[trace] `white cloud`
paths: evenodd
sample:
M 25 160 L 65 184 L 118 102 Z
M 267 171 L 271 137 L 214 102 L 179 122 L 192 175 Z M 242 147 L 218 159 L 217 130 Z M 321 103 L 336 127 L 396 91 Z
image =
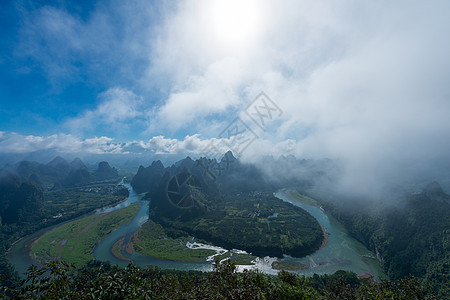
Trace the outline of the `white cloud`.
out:
M 155 136 L 146 141 L 131 141 L 124 143 L 114 142 L 114 139 L 105 136 L 83 139 L 78 138 L 69 134 L 56 134 L 48 136 L 21 135 L 13 132 L 4 132 L 0 140 L 0 153 L 6 154 L 15 153 L 29 153 L 37 151 L 52 150 L 63 153 L 83 153 L 100 154 L 104 153 L 127 154 L 141 154 L 147 152 L 157 155 L 162 154 L 173 154 L 190 155 L 194 157 L 206 156 L 212 158 L 216 158 L 220 159 L 223 154 L 231 149 L 227 145 L 223 143 L 224 139 L 212 138 L 201 138 L 198 134 L 185 136 L 182 140 L 163 137 L 165 136 Z M 293 140 L 288 140 L 277 143 L 274 143 L 268 140 L 257 140 L 243 152 L 243 159 L 247 161 L 256 161 L 256 158 L 266 155 L 282 155 L 295 154 L 296 142 Z M 230 144 L 230 139 L 225 141 Z M 215 148 L 210 148 L 212 144 Z
M 78 116 L 74 118 L 67 120 L 65 126 L 69 128 L 73 132 L 79 133 L 88 130 L 96 129 L 101 126 L 109 126 L 113 128 L 124 128 L 133 120 L 144 115 L 144 111 L 141 109 L 142 105 L 142 98 L 136 95 L 131 91 L 121 88 L 112 88 L 100 94 L 99 97 L 100 102 L 95 109 L 85 111 Z
M 196 154 L 200 153 L 211 141 L 215 141 L 215 139 L 200 139 L 198 135 L 191 136 L 187 136 L 182 140 L 166 138 L 163 136 L 157 136 L 150 139 L 146 142 L 142 141 L 132 141 L 125 143 L 120 143 L 114 142 L 114 139 L 105 136 L 83 139 L 78 138 L 69 134 L 57 134 L 46 136 L 23 135 L 12 132 L 2 132 L 0 143 L 0 153 L 8 154 L 11 153 L 28 153 L 45 150 L 54 150 L 63 153 L 91 153 L 95 154 L 110 153 L 120 153 L 127 154 L 140 153 L 146 151 L 156 154 L 183 154 L 187 153 Z
M 150 23 L 155 20 L 152 4 L 146 1 L 136 1 L 131 4 L 122 1 L 114 0 L 105 4 L 101 3 L 95 4 L 89 14 L 83 18 L 76 13 L 72 13 L 66 8 L 73 6 L 60 3 L 56 4 L 38 5 L 34 4 L 21 6 L 22 25 L 18 33 L 18 43 L 14 54 L 17 59 L 33 60 L 32 68 L 42 68 L 54 89 L 64 88 L 76 82 L 87 82 L 91 84 L 101 83 L 100 86 L 109 86 L 120 85 L 138 80 L 140 72 L 147 64 L 146 57 L 148 50 L 148 43 L 151 32 Z M 89 9 L 89 4 L 83 9 Z M 81 7 L 77 4 L 77 10 Z
M 157 135 L 146 142 L 133 142 L 127 145 L 162 153 L 195 152 L 211 140 L 261 91 L 265 91 L 284 111 L 279 127 L 270 129 L 246 151 L 246 156 L 285 153 L 306 157 L 332 157 L 346 161 L 351 174 L 367 173 L 367 178 L 381 178 L 386 174 L 403 170 L 397 167 L 399 162 L 445 157 L 450 153 L 450 100 L 450 87 L 447 82 L 450 77 L 450 41 L 447 37 L 450 17 L 448 1 L 421 2 L 399 1 L 366 2 L 351 0 L 336 3 L 332 1 L 258 1 L 257 14 L 263 20 L 253 38 L 231 42 L 214 30 L 217 24 L 210 17 L 214 1 L 185 0 L 164 7 L 163 23 L 153 27 L 141 24 L 148 18 L 146 1 L 137 6 L 142 13 L 134 14 L 125 9 L 118 16 L 127 29 L 121 32 L 126 38 L 119 38 L 109 14 L 100 6 L 86 22 L 54 8 L 44 7 L 31 15 L 24 27 L 21 52 L 36 58 L 53 78 L 75 76 L 79 70 L 74 61 L 80 58 L 106 82 L 117 79 L 116 74 L 129 75 L 129 81 L 121 88 L 112 88 L 100 96 L 98 106 L 65 123 L 73 132 L 95 130 L 102 125 L 117 129 L 135 119 L 147 119 L 141 112 L 151 111 L 149 134 Z M 129 61 L 143 63 L 146 73 L 130 72 Z M 188 135 L 182 140 L 163 137 L 178 130 Z M 154 101 L 152 93 L 156 86 L 167 98 Z M 40 146 L 39 137 L 27 143 Z M 201 140 L 197 132 L 209 138 Z M 110 68 L 112 61 L 117 63 Z
M 268 147 L 284 139 L 297 141 L 280 148 L 304 157 L 331 157 L 345 161 L 351 181 L 358 182 L 358 174 L 373 181 L 406 175 L 400 165 L 446 157 L 450 151 L 450 117 L 448 119 L 450 87 L 445 81 L 450 77 L 450 40 L 446 38 L 449 21 L 449 3 L 443 0 L 431 3 L 401 1 L 393 3 L 389 1 L 370 3 L 350 0 L 337 4 L 332 1 L 305 1 L 259 2 L 265 23 L 258 38 L 241 44 L 242 48 L 219 49 L 205 19 L 203 2 L 183 1 L 176 11 L 168 17 L 159 37 L 157 50 L 151 58 L 156 61 L 149 73 L 168 73 L 172 83 L 171 93 L 158 111 L 158 123 L 175 129 L 186 128 L 204 132 L 204 119 L 213 118 L 230 122 L 220 112 L 242 107 L 263 89 L 284 110 L 282 126 L 265 135 L 265 139 L 255 142 L 255 152 L 278 152 L 278 148 Z
M 131 91 L 119 88 L 113 88 L 99 95 L 102 102 L 98 107 L 95 113 L 100 116 L 105 120 L 107 124 L 112 124 L 134 118 L 140 115 L 141 113 L 138 108 L 143 100 Z
M 46 136 L 21 135 L 13 132 L 6 132 L 0 141 L 0 153 L 8 154 L 9 153 L 28 153 L 45 150 L 55 150 L 64 153 L 115 153 L 120 150 L 120 145 L 112 143 L 113 139 L 106 137 L 98 137 L 87 139 L 80 139 L 68 134 L 57 134 Z

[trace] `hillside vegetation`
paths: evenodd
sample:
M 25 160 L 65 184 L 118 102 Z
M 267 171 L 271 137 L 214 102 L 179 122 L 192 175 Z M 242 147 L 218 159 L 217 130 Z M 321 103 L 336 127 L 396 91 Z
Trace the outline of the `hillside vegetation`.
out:
M 303 191 L 315 199 L 319 199 L 324 208 L 340 221 L 349 231 L 353 236 L 361 241 L 377 255 L 389 277 L 395 280 L 411 274 L 418 277 L 422 282 L 431 285 L 443 299 L 450 296 L 450 197 L 444 193 L 438 184 L 432 182 L 421 194 L 411 195 L 399 200 L 396 204 L 385 204 L 378 202 L 368 205 L 364 201 L 347 199 L 316 192 Z
M 169 237 L 163 227 L 159 224 L 154 223 L 152 220 L 148 220 L 138 231 L 136 234 L 131 237 L 131 241 L 133 244 L 136 251 L 142 254 L 152 257 L 163 259 L 178 261 L 203 262 L 206 261 L 206 258 L 216 253 L 216 251 L 205 249 L 190 249 L 186 247 L 186 243 L 189 241 L 191 237 L 187 235 L 181 235 L 177 237 Z
M 40 237 L 33 247 L 31 253 L 39 260 L 43 262 L 56 259 L 62 260 L 70 264 L 74 264 L 79 267 L 84 265 L 89 261 L 94 259 L 93 250 L 97 243 L 118 227 L 129 222 L 136 214 L 139 209 L 138 203 L 133 203 L 128 207 L 105 214 L 94 215 L 74 221 L 65 224 Z
M 207 212 L 189 219 L 183 217 L 175 218 L 166 217 L 151 212 L 151 218 L 165 227 L 169 234 L 176 235 L 184 232 L 222 247 L 229 249 L 237 249 L 244 250 L 258 256 L 283 256 L 283 254 L 299 257 L 313 252 L 319 248 L 324 238 L 323 233 L 318 223 L 312 216 L 302 209 L 294 206 L 279 199 L 270 194 L 257 192 L 235 195 L 215 195 L 214 199 L 207 201 Z
M 320 225 L 309 213 L 302 209 L 279 199 L 272 195 L 276 182 L 268 183 L 262 172 L 252 165 L 242 163 L 229 151 L 220 160 L 201 158 L 195 161 L 188 157 L 169 167 L 164 167 L 160 161 L 155 161 L 146 168 L 141 166 L 131 182 L 132 186 L 140 192 L 146 192 L 146 198 L 151 198 L 150 207 L 150 219 L 161 225 L 170 238 L 193 236 L 223 248 L 244 250 L 258 256 L 282 256 L 286 254 L 298 257 L 312 253 L 320 247 L 324 238 Z
M 41 164 L 30 162 L 22 162 L 14 166 L 10 166 L 9 171 L 0 169 L 0 274 L 8 276 L 0 284 L 12 287 L 18 285 L 19 281 L 17 273 L 6 258 L 6 253 L 11 246 L 13 242 L 26 235 L 36 232 L 40 229 L 58 224 L 75 218 L 99 208 L 111 205 L 124 200 L 128 195 L 128 188 L 106 183 L 110 180 L 117 181 L 117 171 L 105 163 L 100 163 L 98 171 L 92 179 L 98 181 L 101 177 L 103 181 L 101 184 L 95 184 L 66 188 L 62 188 L 55 190 L 46 190 L 50 185 L 53 189 L 55 184 L 65 179 L 74 169 L 91 174 L 80 160 L 76 159 L 70 164 L 61 158 L 57 157 L 48 164 Z
M 419 284 L 415 278 L 411 277 L 403 279 L 397 282 L 385 281 L 374 283 L 359 281 L 354 273 L 339 271 L 332 275 L 305 277 L 282 271 L 276 277 L 253 271 L 237 273 L 234 264 L 227 262 L 220 264 L 216 263 L 214 272 L 206 273 L 192 271 L 186 272 L 180 271 L 162 270 L 150 266 L 143 269 L 131 264 L 124 269 L 94 262 L 76 272 L 72 272 L 68 265 L 55 262 L 50 262 L 40 269 L 35 267 L 31 268 L 22 286 L 14 290 L 5 291 L 4 297 L 18 299 L 163 299 L 360 299 L 371 300 L 398 299 L 402 300 L 421 299 L 435 299 L 432 292 Z

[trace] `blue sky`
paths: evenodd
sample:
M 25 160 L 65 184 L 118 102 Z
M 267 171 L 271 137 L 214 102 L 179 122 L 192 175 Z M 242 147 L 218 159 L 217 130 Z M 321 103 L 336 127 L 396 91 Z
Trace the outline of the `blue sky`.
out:
M 450 5 L 448 1 L 336 1 L 202 0 L 164 1 L 49 1 L 18 0 L 1 2 L 0 93 L 0 154 L 53 150 L 58 152 L 131 153 L 147 150 L 156 153 L 199 153 L 211 142 L 220 141 L 222 132 L 238 116 L 258 135 L 242 156 L 250 160 L 269 154 L 316 158 L 329 157 L 345 161 L 354 175 L 365 169 L 368 177 L 393 171 L 379 169 L 381 165 L 398 165 L 427 158 L 447 158 L 450 151 L 450 84 L 450 40 L 447 35 L 450 24 Z M 263 90 L 283 112 L 262 128 L 253 123 L 244 110 Z
M 130 42 L 140 44 L 139 36 L 128 38 L 127 30 L 141 34 L 135 27 L 141 28 L 151 35 L 151 26 L 160 19 L 157 5 L 146 8 L 146 15 L 140 15 L 140 6 L 129 6 L 125 9 L 112 2 L 107 5 L 100 4 L 95 1 L 10 1 L 2 3 L 1 85 L 0 90 L 2 116 L 0 126 L 4 129 L 25 134 L 43 135 L 69 131 L 63 125 L 68 119 L 76 117 L 84 111 L 95 109 L 101 99 L 101 94 L 111 88 L 123 86 L 129 88 L 137 86 L 134 82 L 152 62 L 137 52 L 130 56 L 126 45 Z M 159 88 L 152 86 L 152 96 L 147 98 L 151 104 L 162 98 Z M 112 134 L 111 129 L 98 127 L 89 133 L 96 135 Z M 139 20 L 129 20 L 135 15 Z M 124 27 L 123 22 L 129 23 Z
M 144 1 L 134 1 L 125 4 L 120 1 L 9 1 L 3 3 L 1 63 L 1 113 L 0 128 L 6 133 L 37 136 L 70 135 L 82 140 L 102 136 L 111 138 L 118 142 L 145 141 L 157 136 L 179 139 L 194 135 L 200 135 L 205 139 L 216 137 L 262 89 L 251 88 L 252 74 L 240 74 L 239 63 L 248 58 L 251 49 L 258 45 L 246 45 L 246 35 L 240 40 L 232 40 L 242 27 L 229 32 L 224 43 L 218 40 L 224 35 L 215 38 L 216 33 L 204 29 L 210 25 L 207 19 L 223 10 L 233 18 L 233 10 L 239 7 L 237 0 L 231 7 L 224 6 L 225 0 L 211 6 L 204 1 L 174 1 L 163 3 Z M 258 6 L 253 0 L 249 7 L 237 16 L 239 21 L 250 18 Z M 233 20 L 228 23 L 222 20 L 221 27 L 237 26 Z M 198 23 L 197 18 L 207 18 Z

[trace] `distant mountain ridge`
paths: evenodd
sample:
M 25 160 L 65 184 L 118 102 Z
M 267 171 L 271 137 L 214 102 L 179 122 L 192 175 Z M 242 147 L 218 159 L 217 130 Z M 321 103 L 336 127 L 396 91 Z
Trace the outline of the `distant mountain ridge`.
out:
M 240 184 L 237 177 L 246 174 L 246 186 L 251 189 L 255 184 L 252 179 L 258 176 L 258 185 L 263 180 L 261 172 L 258 171 L 255 166 L 243 164 L 233 156 L 232 152 L 227 152 L 219 162 L 214 159 L 210 159 L 203 157 L 194 161 L 188 156 L 168 167 L 164 167 L 161 161 L 154 161 L 150 166 L 146 167 L 140 166 L 137 173 L 132 179 L 131 184 L 137 193 L 149 193 L 149 196 L 155 192 L 158 187 L 163 184 L 163 181 L 181 172 L 188 172 L 194 175 L 200 181 L 203 186 L 216 186 L 218 185 L 230 187 L 233 183 Z
M 48 163 L 43 164 L 31 161 L 23 161 L 11 166 L 7 166 L 6 170 L 15 174 L 24 182 L 29 181 L 35 182 L 45 190 L 81 185 L 99 181 L 112 180 L 119 178 L 117 169 L 113 168 L 105 161 L 99 162 L 97 169 L 93 172 L 89 170 L 80 158 L 76 158 L 70 162 L 70 163 L 60 156 L 57 156 Z
M 97 170 L 93 173 L 93 176 L 98 179 L 103 180 L 111 179 L 119 177 L 117 169 L 111 167 L 108 162 L 104 161 L 100 161 L 102 162 L 99 162 Z
M 215 159 L 211 159 L 204 157 L 194 160 L 189 156 L 167 167 L 164 166 L 160 160 L 153 161 L 151 165 L 147 167 L 141 165 L 130 183 L 137 193 L 149 193 L 149 198 L 160 184 L 164 177 L 171 177 L 181 172 L 189 172 L 195 176 L 207 186 L 214 186 L 228 192 L 251 191 L 260 189 L 264 185 L 266 190 L 272 190 L 276 188 L 290 186 L 308 186 L 313 184 L 314 180 L 322 179 L 327 180 L 332 177 L 337 173 L 331 160 L 299 160 L 292 156 L 282 156 L 276 160 L 270 156 L 264 158 L 258 165 L 249 163 L 244 163 L 235 157 L 231 151 L 227 151 L 219 161 Z
M 159 160 L 153 162 L 150 166 L 146 168 L 142 166 L 140 166 L 136 175 L 132 178 L 131 184 L 136 192 L 139 193 L 148 192 L 152 194 L 159 183 L 165 172 L 165 168 L 161 161 Z
M 145 193 L 145 198 L 151 198 L 150 208 L 158 214 L 174 217 L 180 217 L 180 214 L 191 217 L 202 213 L 208 204 L 203 203 L 206 198 L 216 198 L 222 195 L 237 195 L 241 193 L 261 192 L 262 191 L 271 193 L 278 188 L 290 186 L 300 186 L 307 187 L 311 185 L 313 180 L 325 175 L 329 168 L 326 161 L 316 161 L 298 160 L 292 156 L 278 158 L 268 157 L 258 166 L 254 164 L 244 163 L 235 157 L 232 152 L 228 151 L 218 160 L 204 157 L 194 160 L 189 156 L 165 168 L 161 161 L 153 161 L 149 167 L 140 166 L 136 174 L 131 181 L 132 188 L 138 193 Z M 298 175 L 294 176 L 287 172 L 292 168 L 298 171 Z M 193 192 L 195 200 L 190 200 L 184 196 Z
M 438 182 L 435 181 L 428 184 L 427 185 L 424 189 L 422 193 L 424 195 L 430 199 L 435 200 L 433 201 L 444 202 L 450 204 L 450 195 L 447 195 L 443 190 L 441 186 Z
M 319 248 L 325 238 L 318 222 L 304 210 L 274 197 L 273 192 L 286 182 L 278 182 L 274 177 L 268 176 L 254 164 L 246 164 L 235 158 L 230 150 L 219 160 L 202 157 L 197 160 L 187 157 L 166 168 L 160 161 L 155 161 L 148 167 L 141 166 L 130 183 L 138 193 L 146 193 L 145 198 L 151 198 L 149 206 L 149 219 L 159 224 L 172 236 L 194 236 L 228 249 L 241 249 L 259 256 L 305 255 L 313 252 Z M 276 214 L 268 227 L 264 220 Z M 286 232 L 285 241 L 278 232 Z M 303 182 L 299 177 L 298 184 Z

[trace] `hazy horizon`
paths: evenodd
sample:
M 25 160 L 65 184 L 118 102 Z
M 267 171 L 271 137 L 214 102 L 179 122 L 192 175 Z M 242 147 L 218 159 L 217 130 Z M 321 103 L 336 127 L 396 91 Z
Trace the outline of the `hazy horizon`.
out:
M 450 43 L 448 36 L 450 4 L 446 1 L 346 2 L 320 1 L 206 1 L 173 1 L 166 3 L 136 1 L 131 4 L 119 1 L 74 3 L 70 1 L 8 1 L 2 4 L 0 65 L 1 69 L 0 163 L 35 157 L 47 158 L 55 154 L 70 157 L 123 157 L 146 160 L 166 158 L 169 163 L 185 156 L 212 156 L 211 144 L 222 151 L 231 150 L 245 162 L 259 163 L 263 156 L 293 155 L 300 159 L 330 158 L 344 165 L 339 181 L 342 187 L 368 193 L 385 189 L 388 185 L 403 184 L 411 178 L 449 179 L 447 165 L 450 160 L 450 87 L 446 81 L 450 76 Z M 232 132 L 236 124 L 246 131 L 245 142 L 237 149 Z M 262 91 L 267 102 L 258 102 Z

